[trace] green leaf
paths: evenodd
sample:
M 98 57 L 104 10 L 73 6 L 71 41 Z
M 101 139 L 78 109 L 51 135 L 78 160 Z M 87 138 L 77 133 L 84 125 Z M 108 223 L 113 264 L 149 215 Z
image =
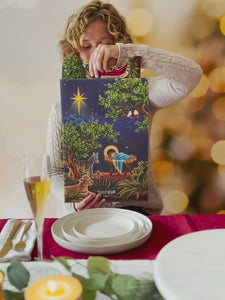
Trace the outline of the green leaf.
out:
M 95 256 L 97 257 L 89 257 L 87 267 L 88 272 L 89 276 L 92 276 L 93 274 L 100 273 L 110 273 L 111 271 L 110 267 L 109 260 L 103 257 L 99 257 Z
M 13 292 L 9 290 L 4 290 L 4 299 L 7 300 L 24 300 L 24 296 L 23 292 Z
M 116 276 L 115 276 L 112 282 L 112 288 L 115 293 L 119 298 L 124 300 L 127 299 L 135 299 L 135 295 L 138 289 L 139 283 L 139 281 L 135 278 L 129 275 L 118 275 Z
M 81 283 L 84 289 L 92 290 L 96 290 L 96 287 L 92 281 L 92 280 L 83 276 L 72 272 L 72 276 L 78 279 Z
M 78 274 L 74 273 L 72 273 L 72 276 L 78 279 L 81 283 L 83 287 L 84 288 L 88 290 L 99 290 L 104 289 L 105 286 L 108 279 L 109 275 L 100 273 L 96 273 L 91 276 L 90 278 L 86 278 Z
M 68 263 L 65 257 L 54 257 L 54 259 L 60 263 L 69 271 L 71 271 L 71 267 Z
M 28 270 L 25 268 L 21 262 L 14 260 L 13 260 L 10 265 L 7 269 L 7 273 L 8 279 L 10 283 L 11 284 L 19 290 L 21 290 L 27 286 L 30 279 L 30 275 Z
M 91 290 L 83 289 L 82 298 L 82 300 L 95 300 L 96 296 L 96 291 L 92 290 L 91 292 Z
M 114 277 L 118 275 L 117 274 L 115 275 L 114 273 L 110 273 L 112 274 L 108 275 L 108 279 L 103 289 L 101 289 L 101 292 L 106 295 L 110 296 L 115 294 L 112 288 L 112 282 Z
M 102 290 L 104 289 L 106 284 L 109 277 L 109 274 L 96 273 L 90 276 L 92 277 L 90 278 L 93 282 L 96 287 L 97 290 Z
M 139 283 L 140 283 L 138 291 L 139 291 L 137 295 L 137 299 L 142 300 L 150 300 L 148 299 L 155 300 L 162 300 L 164 299 L 160 294 L 153 280 L 148 280 L 144 281 L 140 281 Z

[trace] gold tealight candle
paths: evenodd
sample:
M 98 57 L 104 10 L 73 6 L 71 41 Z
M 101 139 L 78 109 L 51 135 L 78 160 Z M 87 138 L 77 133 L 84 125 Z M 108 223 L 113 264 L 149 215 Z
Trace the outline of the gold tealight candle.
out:
M 79 280 L 71 276 L 61 275 L 54 275 L 50 276 L 44 277 L 30 284 L 25 291 L 24 296 L 24 300 L 82 300 L 82 292 L 83 288 Z
M 0 272 L 0 300 L 4 300 L 3 287 L 3 285 L 4 277 L 2 272 Z

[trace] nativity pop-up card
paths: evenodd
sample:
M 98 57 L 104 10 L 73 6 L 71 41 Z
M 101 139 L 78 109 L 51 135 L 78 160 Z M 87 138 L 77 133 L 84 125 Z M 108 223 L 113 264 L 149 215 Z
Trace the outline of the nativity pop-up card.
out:
M 85 198 L 90 192 L 101 193 L 103 197 L 107 199 L 107 202 L 118 202 L 123 201 L 125 205 L 127 200 L 147 200 L 148 196 L 148 86 L 148 80 L 144 78 L 135 78 L 129 77 L 121 78 L 116 76 L 115 78 L 86 79 L 61 79 L 62 143 L 62 163 L 64 174 L 64 178 L 65 202 L 78 202 Z

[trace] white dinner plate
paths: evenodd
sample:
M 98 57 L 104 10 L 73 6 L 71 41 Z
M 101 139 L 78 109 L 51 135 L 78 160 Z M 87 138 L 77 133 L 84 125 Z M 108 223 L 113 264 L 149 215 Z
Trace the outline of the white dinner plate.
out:
M 108 211 L 104 211 L 100 210 L 100 211 L 93 214 L 92 215 L 91 211 L 85 214 L 87 218 L 85 222 L 82 214 L 74 219 L 74 223 L 73 228 L 75 235 L 81 238 L 87 239 L 92 238 L 97 239 L 101 239 L 117 237 L 124 237 L 130 234 L 135 228 L 135 223 L 132 219 L 119 217 L 118 214 L 114 213 Z
M 141 220 L 138 221 L 140 222 L 134 222 L 134 227 L 130 232 L 126 234 L 122 234 L 121 236 L 117 236 L 101 238 L 85 237 L 85 238 L 77 236 L 73 229 L 74 222 L 74 218 L 73 218 L 66 220 L 62 225 L 62 233 L 65 239 L 71 242 L 76 243 L 80 241 L 84 244 L 86 243 L 88 246 L 91 242 L 92 245 L 96 245 L 101 246 L 99 245 L 108 246 L 123 243 L 127 241 L 133 240 L 141 237 L 146 234 L 149 230 L 149 224 L 148 224 Z
M 82 245 L 87 245 L 106 246 L 113 246 L 117 244 L 124 243 L 132 238 L 133 240 L 137 236 L 143 235 L 146 232 L 142 231 L 144 230 L 140 231 L 138 226 L 134 227 L 137 228 L 136 231 L 132 232 L 130 235 L 118 237 L 101 238 L 94 239 L 96 238 L 81 238 L 75 234 L 73 230 L 73 226 L 74 220 L 70 219 L 71 220 L 67 220 L 65 230 L 64 232 L 62 228 L 62 234 L 64 238 L 68 241 L 73 243 L 77 243 L 78 242 L 84 244 Z M 63 225 L 66 223 L 62 224 Z
M 161 250 L 157 256 L 155 261 L 154 276 L 155 282 L 162 296 L 167 300 L 201 300 L 199 299 L 209 300 L 213 299 L 220 300 L 225 300 L 225 286 L 224 282 L 225 276 L 225 229 L 211 229 L 187 234 L 173 240 L 164 247 Z
M 139 213 L 132 211 L 123 209 L 113 208 L 97 208 L 95 209 L 85 210 L 78 213 L 73 213 L 63 217 L 54 222 L 51 228 L 51 230 L 54 240 L 61 246 L 69 250 L 89 254 L 107 254 L 121 252 L 129 250 L 141 245 L 148 239 L 151 233 L 152 229 L 152 224 L 150 220 L 145 216 Z M 119 236 L 115 236 L 111 237 L 112 240 L 105 238 L 100 239 L 96 240 L 93 238 L 87 239 L 80 238 L 75 236 L 73 231 L 73 227 L 74 221 L 78 216 L 82 215 L 84 224 L 86 221 L 88 216 L 96 214 L 103 213 L 110 214 L 110 211 L 114 216 L 116 211 L 118 215 L 118 220 L 120 219 L 122 214 L 123 220 L 128 219 L 128 224 L 132 217 L 135 223 L 138 219 L 141 225 L 138 228 L 138 234 L 134 230 L 133 234 L 131 233 L 129 238 L 120 238 Z M 62 229 L 63 224 L 67 224 L 68 228 L 67 227 L 66 231 L 69 236 L 73 236 L 73 241 L 68 241 L 63 234 Z
M 133 237 L 141 234 L 147 229 L 144 227 L 148 227 L 148 224 L 145 225 L 146 217 L 142 218 L 140 215 L 129 213 L 129 215 L 127 214 L 127 210 L 121 210 L 115 209 L 106 209 L 94 210 L 94 214 L 92 210 L 80 212 L 77 214 L 73 214 L 74 218 L 72 217 L 66 220 L 62 225 L 62 232 L 65 238 L 69 241 L 73 242 L 77 242 L 77 238 L 86 239 L 86 240 L 98 243 L 108 243 L 125 241 L 125 239 L 130 239 L 131 235 Z

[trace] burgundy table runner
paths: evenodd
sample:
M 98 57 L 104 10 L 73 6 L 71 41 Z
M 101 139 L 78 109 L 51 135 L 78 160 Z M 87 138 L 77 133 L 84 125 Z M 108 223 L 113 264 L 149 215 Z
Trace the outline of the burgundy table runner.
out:
M 155 259 L 162 247 L 172 240 L 182 235 L 201 230 L 225 228 L 225 215 L 183 215 L 160 216 L 148 216 L 153 223 L 153 227 L 151 235 L 147 242 L 140 246 L 132 250 L 120 253 L 109 255 L 103 255 L 110 259 Z M 87 258 L 91 256 L 65 249 L 57 244 L 54 240 L 51 233 L 51 226 L 57 219 L 53 218 L 45 219 L 43 237 L 44 251 L 44 259 L 51 259 L 52 255 L 56 257 L 60 256 L 64 256 L 76 259 Z M 6 219 L 0 219 L 0 231 L 8 220 Z M 36 247 L 33 252 L 33 257 L 36 257 Z

